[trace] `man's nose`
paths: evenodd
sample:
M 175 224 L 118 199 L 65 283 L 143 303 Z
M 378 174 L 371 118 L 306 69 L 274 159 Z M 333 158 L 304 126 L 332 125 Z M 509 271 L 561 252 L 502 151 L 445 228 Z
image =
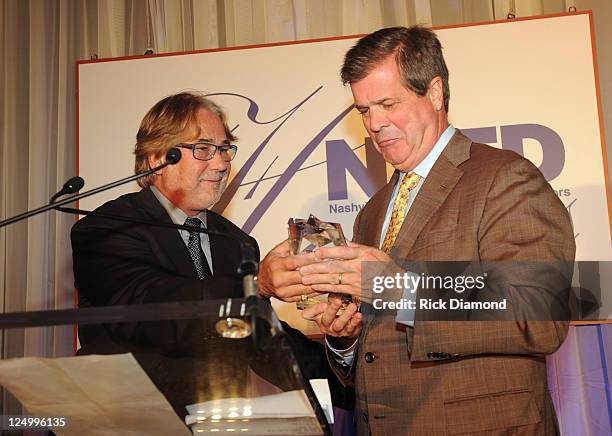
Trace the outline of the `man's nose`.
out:
M 219 171 L 223 171 L 229 168 L 230 162 L 228 162 L 223 159 L 219 150 L 216 150 L 216 151 L 211 159 L 207 161 L 209 170 L 210 169 Z
M 370 130 L 373 132 L 379 132 L 383 128 L 389 126 L 389 121 L 385 113 L 381 109 L 374 107 L 370 108 L 368 121 Z

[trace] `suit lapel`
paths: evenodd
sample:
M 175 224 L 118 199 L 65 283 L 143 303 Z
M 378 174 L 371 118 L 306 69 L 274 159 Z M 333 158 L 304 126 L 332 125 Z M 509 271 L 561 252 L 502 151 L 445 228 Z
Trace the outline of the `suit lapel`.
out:
M 237 241 L 228 237 L 210 234 L 209 237 L 213 267 L 213 275 L 234 275 L 242 257 L 240 245 Z M 210 230 L 225 233 L 231 233 L 226 227 L 223 222 L 223 218 L 208 209 L 207 214 L 207 228 Z
M 391 253 L 393 258 L 402 259 L 407 259 L 417 238 L 431 217 L 435 214 L 459 181 L 464 172 L 457 167 L 463 162 L 468 159 L 471 145 L 471 141 L 457 130 L 441 155 L 436 161 L 413 203 L 400 230 Z
M 362 244 L 378 248 L 380 245 L 380 238 L 389 201 L 395 185 L 400 174 L 396 170 L 390 180 L 384 187 L 373 196 L 368 205 L 368 209 L 373 211 L 363 218 L 364 222 L 360 227 L 364 229 L 361 233 L 361 238 L 358 242 Z
M 179 274 L 186 277 L 198 278 L 197 273 L 185 244 L 177 229 L 163 228 L 154 227 L 151 231 L 151 236 L 158 241 L 159 245 L 163 250 L 167 257 L 174 266 L 174 270 Z M 173 224 L 171 218 L 150 189 L 145 189 L 140 192 L 141 196 L 141 204 L 143 208 L 143 214 L 148 215 L 152 221 Z

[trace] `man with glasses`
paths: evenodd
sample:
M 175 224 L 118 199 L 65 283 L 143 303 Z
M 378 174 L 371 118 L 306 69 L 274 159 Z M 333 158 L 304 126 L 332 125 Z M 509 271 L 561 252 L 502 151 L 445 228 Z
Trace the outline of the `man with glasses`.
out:
M 236 273 L 242 254 L 241 243 L 254 246 L 259 257 L 257 242 L 228 220 L 209 210 L 220 198 L 226 186 L 237 147 L 230 142 L 236 139 L 229 130 L 224 112 L 214 102 L 197 93 L 183 92 L 163 99 L 152 107 L 141 122 L 135 145 L 135 172 L 141 172 L 162 164 L 168 150 L 176 146 L 183 152 L 180 161 L 138 181 L 141 191 L 124 195 L 103 205 L 92 214 L 79 221 L 72 229 L 72 239 L 75 281 L 78 290 L 80 307 L 154 303 L 239 297 L 243 294 Z M 166 322 L 151 323 L 80 326 L 79 337 L 82 345 L 111 341 L 141 344 L 180 343 L 184 332 Z M 152 226 L 145 222 L 155 222 L 203 227 L 230 237 Z M 96 216 L 96 212 L 139 220 L 145 224 L 128 223 Z
M 80 307 L 140 304 L 232 298 L 243 297 L 243 290 L 236 273 L 246 244 L 252 246 L 259 261 L 259 249 L 256 241 L 227 219 L 209 210 L 224 193 L 237 147 L 231 143 L 236 139 L 228 127 L 225 114 L 214 102 L 197 93 L 183 92 L 163 99 L 153 106 L 142 120 L 135 145 L 135 172 L 139 173 L 160 165 L 171 148 L 180 148 L 182 155 L 180 161 L 138 181 L 143 190 L 122 196 L 103 205 L 75 224 L 72 230 L 73 264 Z M 184 404 L 195 401 L 199 384 L 191 382 L 189 371 L 195 371 L 186 355 L 194 355 L 208 364 L 211 353 L 245 359 L 240 343 L 223 341 L 223 351 L 215 341 L 214 350 L 208 348 L 206 337 L 216 332 L 206 320 L 183 320 L 79 326 L 79 338 L 83 348 L 81 354 L 115 352 L 119 346 L 131 351 L 134 347 L 140 352 L 151 347 L 163 347 L 165 356 L 181 358 L 145 360 L 142 355 L 135 356 L 181 415 L 185 413 Z M 308 378 L 327 378 L 332 376 L 322 345 L 307 338 L 300 332 L 282 323 L 304 376 Z M 152 226 L 151 222 L 205 227 L 214 234 Z M 143 224 L 108 219 L 109 215 L 135 219 Z

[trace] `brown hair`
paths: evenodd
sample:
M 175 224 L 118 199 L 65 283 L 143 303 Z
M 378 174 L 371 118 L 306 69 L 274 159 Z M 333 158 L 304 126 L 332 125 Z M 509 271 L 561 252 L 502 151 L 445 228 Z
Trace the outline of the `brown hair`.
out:
M 394 55 L 403 81 L 404 86 L 421 96 L 425 95 L 433 78 L 438 77 L 442 78 L 442 86 L 445 110 L 448 114 L 450 91 L 448 82 L 449 78 L 448 70 L 443 56 L 441 43 L 433 31 L 422 26 L 396 27 L 381 29 L 360 39 L 347 53 L 341 71 L 341 76 L 343 84 L 349 84 L 365 78 L 374 67 L 389 56 Z
M 141 172 L 150 169 L 148 158 L 150 155 L 159 156 L 164 155 L 171 148 L 185 140 L 191 130 L 195 129 L 195 119 L 197 111 L 202 108 L 210 110 L 219 117 L 223 124 L 227 139 L 233 142 L 237 138 L 232 134 L 227 124 L 226 115 L 220 107 L 200 93 L 194 92 L 183 92 L 166 97 L 158 102 L 147 112 L 142 121 L 136 137 L 136 143 L 134 151 L 135 157 L 135 173 Z M 138 179 L 138 184 L 144 188 L 149 187 L 153 180 L 153 175 Z

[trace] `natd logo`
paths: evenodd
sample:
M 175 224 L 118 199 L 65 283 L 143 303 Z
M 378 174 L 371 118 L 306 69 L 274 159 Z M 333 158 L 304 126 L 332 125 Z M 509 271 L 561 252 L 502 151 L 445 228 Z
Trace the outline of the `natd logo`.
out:
M 324 144 L 326 152 L 326 166 L 329 201 L 348 200 L 347 175 L 351 176 L 366 194 L 369 198 L 386 183 L 386 163 L 375 149 L 370 138 L 364 138 L 365 162 L 361 161 L 347 142 L 343 138 L 327 139 L 328 135 L 353 109 L 352 105 L 345 109 L 320 130 L 316 135 L 308 140 L 282 173 L 272 177 L 267 177 L 265 172 L 254 182 L 249 183 L 253 186 L 244 199 L 249 199 L 264 179 L 277 178 L 264 197 L 255 207 L 243 225 L 243 231 L 250 233 L 271 205 L 308 158 L 319 145 Z M 562 139 L 554 130 L 539 124 L 500 125 L 501 148 L 512 150 L 524 156 L 524 139 L 531 139 L 539 142 L 542 152 L 542 162 L 538 168 L 549 182 L 559 176 L 565 164 L 565 149 Z M 321 86 L 287 112 L 269 121 L 258 121 L 259 107 L 255 101 L 243 95 L 232 93 L 215 93 L 208 96 L 228 96 L 246 100 L 248 104 L 247 115 L 248 120 L 257 125 L 269 124 L 274 126 L 262 142 L 258 145 L 228 186 L 221 199 L 213 208 L 215 212 L 222 213 L 233 198 L 257 159 L 276 134 L 291 117 L 309 100 L 324 87 Z M 493 144 L 498 143 L 497 126 L 459 129 L 475 142 Z

